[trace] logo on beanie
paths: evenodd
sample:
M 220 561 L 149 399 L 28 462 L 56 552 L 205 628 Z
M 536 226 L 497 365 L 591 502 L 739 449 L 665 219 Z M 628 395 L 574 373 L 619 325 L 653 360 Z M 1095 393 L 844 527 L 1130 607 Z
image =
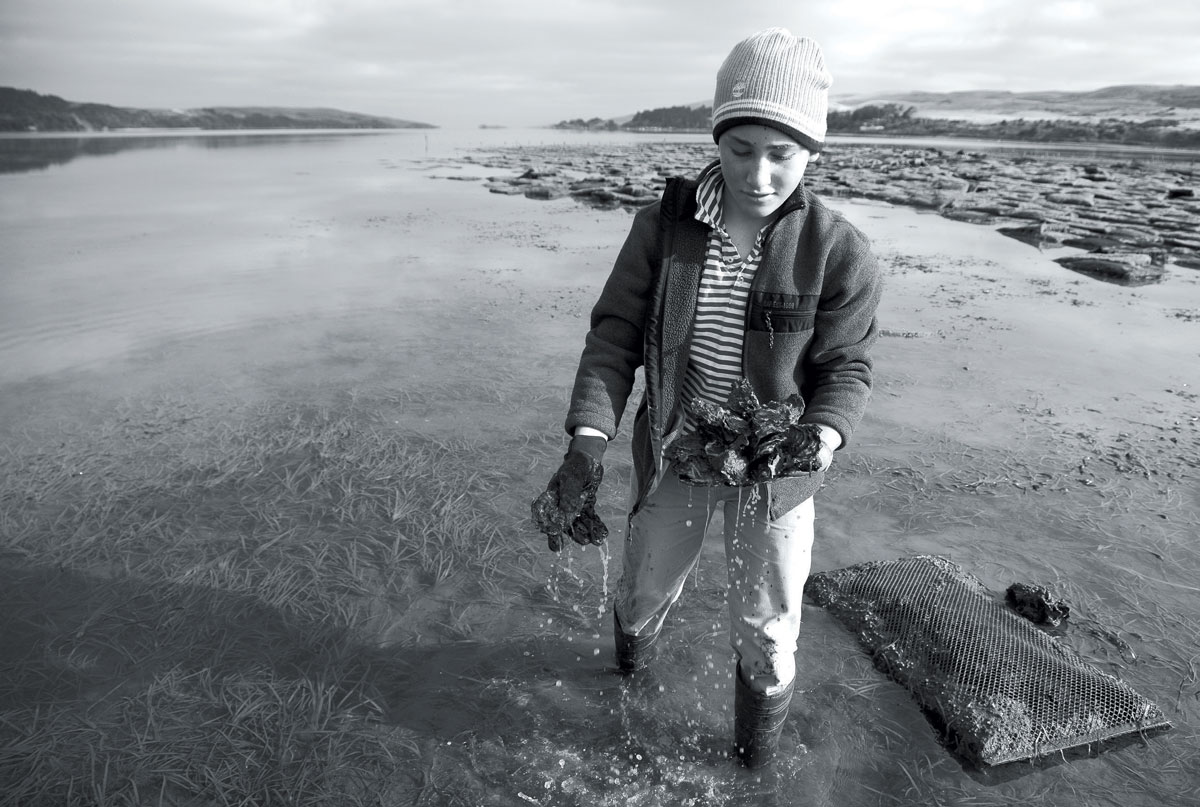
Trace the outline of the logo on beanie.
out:
M 740 99 L 746 94 L 747 88 L 747 82 L 743 80 L 739 80 L 732 85 L 731 92 L 731 96 L 736 99 Z

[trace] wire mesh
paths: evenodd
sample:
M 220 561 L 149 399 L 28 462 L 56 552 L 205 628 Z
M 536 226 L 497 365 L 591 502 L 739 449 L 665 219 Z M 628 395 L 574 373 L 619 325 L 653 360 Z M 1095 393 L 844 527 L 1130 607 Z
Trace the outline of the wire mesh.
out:
M 1160 709 L 1119 679 L 1091 665 L 1069 647 L 1009 610 L 977 580 L 945 557 L 922 555 L 891 561 L 873 562 L 811 575 L 805 589 L 809 598 L 832 613 L 848 628 L 855 631 L 882 671 L 909 689 L 924 708 L 939 718 L 951 750 L 975 763 L 988 766 L 1035 758 L 1132 734 L 1171 727 Z

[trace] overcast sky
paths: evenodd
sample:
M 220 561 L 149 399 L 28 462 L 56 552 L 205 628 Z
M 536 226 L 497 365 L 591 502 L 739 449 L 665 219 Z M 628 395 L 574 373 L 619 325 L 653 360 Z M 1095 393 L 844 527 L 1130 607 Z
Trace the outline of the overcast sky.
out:
M 710 100 L 717 67 L 737 40 L 765 27 L 782 26 L 821 41 L 834 79 L 833 96 L 907 90 L 1089 90 L 1116 84 L 1200 84 L 1200 2 L 1193 0 L 620 0 L 0 0 L 0 83 L 72 100 L 151 108 L 218 106 L 325 106 L 446 126 L 543 125 L 570 118 L 617 117 L 650 108 Z

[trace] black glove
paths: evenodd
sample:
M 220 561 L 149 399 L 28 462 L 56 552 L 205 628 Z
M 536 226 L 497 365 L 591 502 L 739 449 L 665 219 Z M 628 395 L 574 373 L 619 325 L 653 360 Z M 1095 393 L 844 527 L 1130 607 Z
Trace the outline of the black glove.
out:
M 603 437 L 577 436 L 572 439 L 561 466 L 552 477 L 545 491 L 534 500 L 531 507 L 533 521 L 541 532 L 547 536 L 549 549 L 556 552 L 562 549 L 565 535 L 582 545 L 603 543 L 609 531 L 595 511 L 596 495 L 603 477 L 602 457 L 607 443 Z

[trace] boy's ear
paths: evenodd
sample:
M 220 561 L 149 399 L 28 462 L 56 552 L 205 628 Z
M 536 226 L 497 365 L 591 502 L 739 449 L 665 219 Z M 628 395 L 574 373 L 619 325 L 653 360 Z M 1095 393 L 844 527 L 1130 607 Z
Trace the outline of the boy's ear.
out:
M 816 162 L 820 159 L 822 152 L 816 152 L 810 154 L 809 161 L 807 162 L 812 163 Z

